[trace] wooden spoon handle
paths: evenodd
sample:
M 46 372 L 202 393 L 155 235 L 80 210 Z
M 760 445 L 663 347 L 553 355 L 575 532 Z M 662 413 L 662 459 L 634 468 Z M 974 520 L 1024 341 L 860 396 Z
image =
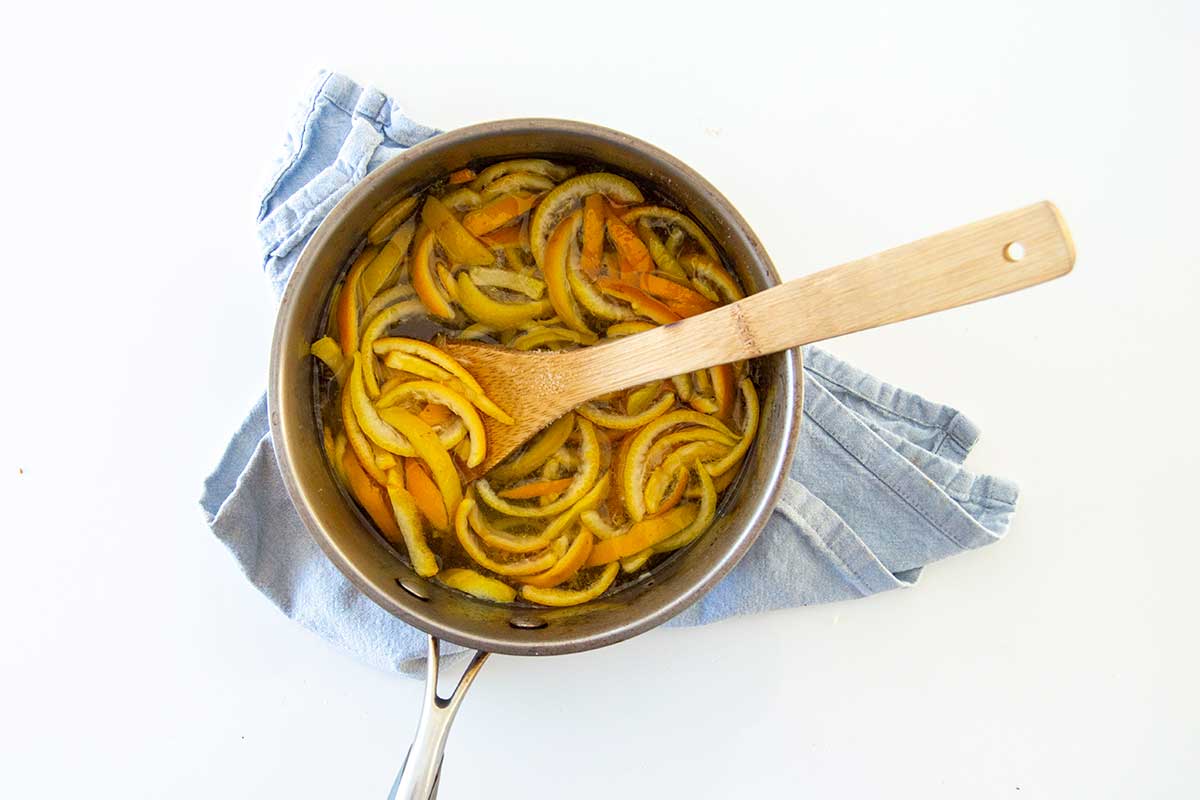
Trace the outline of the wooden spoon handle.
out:
M 620 386 L 592 387 L 596 394 L 738 360 L 750 358 L 979 301 L 1039 284 L 1070 272 L 1076 256 L 1064 220 L 1051 202 L 1041 202 L 791 281 L 729 305 L 589 351 L 609 364 L 596 363 L 592 375 L 619 377 Z

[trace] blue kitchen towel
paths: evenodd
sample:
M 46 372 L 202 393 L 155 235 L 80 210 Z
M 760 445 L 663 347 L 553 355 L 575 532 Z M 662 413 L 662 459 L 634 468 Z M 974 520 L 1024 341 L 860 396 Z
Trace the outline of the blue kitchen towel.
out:
M 804 353 L 804 415 L 799 446 L 782 498 L 760 538 L 738 566 L 706 596 L 667 624 L 676 626 L 708 623 L 739 614 L 856 598 L 913 584 L 926 563 L 997 541 L 1004 534 L 1017 499 L 1017 486 L 1001 478 L 973 474 L 960 466 L 979 435 L 976 426 L 959 412 L 884 383 L 811 346 Z M 413 673 L 422 669 L 426 637 L 365 598 L 324 556 L 292 507 L 274 456 L 264 394 L 232 439 L 219 465 L 206 482 L 201 503 L 213 531 L 235 555 L 250 581 L 288 616 L 373 665 Z M 259 233 L 265 270 L 279 296 L 307 239 L 340 198 L 376 166 L 438 131 L 412 122 L 394 100 L 374 89 L 360 87 L 342 75 L 322 73 L 291 123 L 283 154 L 265 190 L 259 214 Z

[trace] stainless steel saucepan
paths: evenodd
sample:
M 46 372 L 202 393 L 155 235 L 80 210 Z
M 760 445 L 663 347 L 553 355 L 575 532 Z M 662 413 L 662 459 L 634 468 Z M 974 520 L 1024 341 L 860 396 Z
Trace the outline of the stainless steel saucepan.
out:
M 269 400 L 271 434 L 286 487 L 307 528 L 332 562 L 361 590 L 382 607 L 430 636 L 425 700 L 415 739 L 391 795 L 409 800 L 434 796 L 449 725 L 466 689 L 489 653 L 532 656 L 572 653 L 613 644 L 658 626 L 693 603 L 732 569 L 762 531 L 781 489 L 797 441 L 802 407 L 801 355 L 797 349 L 756 360 L 752 373 L 763 400 L 759 437 L 723 500 L 716 522 L 700 539 L 665 562 L 649 576 L 582 606 L 562 609 L 498 606 L 448 589 L 416 575 L 404 557 L 378 535 L 339 486 L 324 456 L 309 344 L 319 336 L 328 299 L 352 249 L 387 205 L 400 195 L 416 191 L 466 164 L 529 156 L 597 162 L 658 190 L 702 225 L 722 250 L 748 293 L 780 283 L 773 265 L 744 219 L 712 185 L 671 155 L 625 134 L 589 124 L 545 119 L 524 119 L 481 124 L 437 136 L 410 149 L 376 170 L 342 199 L 312 236 L 287 286 L 277 316 L 270 367 Z M 478 651 L 454 692 L 446 700 L 437 695 L 438 641 L 442 639 Z

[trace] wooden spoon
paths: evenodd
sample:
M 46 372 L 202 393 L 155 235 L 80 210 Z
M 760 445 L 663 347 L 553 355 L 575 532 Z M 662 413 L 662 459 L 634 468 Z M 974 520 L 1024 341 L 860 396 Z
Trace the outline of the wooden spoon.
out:
M 1051 202 L 1041 202 L 790 281 L 706 313 L 597 346 L 562 352 L 521 352 L 485 344 L 447 341 L 442 347 L 476 377 L 488 395 L 515 419 L 509 426 L 486 417 L 487 455 L 471 476 L 481 475 L 555 419 L 584 402 L 599 395 L 733 361 L 747 359 L 995 297 L 1057 278 L 1071 271 L 1076 256 L 1063 217 Z

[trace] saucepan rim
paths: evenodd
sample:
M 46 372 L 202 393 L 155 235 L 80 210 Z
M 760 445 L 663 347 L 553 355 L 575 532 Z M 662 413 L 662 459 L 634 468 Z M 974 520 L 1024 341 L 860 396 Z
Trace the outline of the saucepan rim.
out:
M 311 299 L 305 300 L 307 309 L 298 308 L 298 296 L 312 296 L 313 266 L 344 232 L 343 226 L 379 209 L 367 201 L 401 176 L 460 152 L 470 154 L 479 143 L 496 136 L 528 141 L 527 149 L 514 148 L 497 158 L 553 156 L 563 141 L 595 142 L 598 146 L 633 152 L 655 165 L 655 174 L 633 176 L 659 186 L 665 177 L 686 183 L 689 193 L 720 219 L 750 263 L 742 267 L 754 272 L 762 289 L 779 283 L 779 275 L 758 239 L 733 205 L 699 174 L 663 150 L 621 132 L 584 122 L 531 118 L 483 123 L 437 135 L 404 151 L 369 174 L 337 203 L 313 234 L 299 258 L 280 302 L 272 344 L 268 390 L 270 429 L 275 453 L 286 489 L 307 530 L 335 566 L 360 590 L 391 614 L 434 636 L 473 649 L 519 655 L 544 655 L 580 651 L 615 643 L 662 624 L 698 600 L 736 565 L 763 529 L 785 484 L 801 426 L 803 387 L 801 353 L 796 349 L 764 358 L 773 359 L 771 386 L 777 391 L 773 408 L 763 405 L 764 423 L 772 413 L 772 441 L 763 442 L 766 424 L 762 425 L 754 449 L 765 448 L 767 486 L 738 480 L 736 503 L 752 502 L 751 510 L 740 530 L 725 530 L 697 574 L 664 594 L 664 601 L 630 618 L 615 617 L 613 625 L 574 636 L 553 625 L 539 629 L 510 622 L 507 631 L 485 634 L 465 630 L 445 607 L 428 601 L 431 593 L 451 591 L 412 576 L 385 579 L 342 546 L 327 508 L 329 489 L 301 476 L 296 461 L 320 446 L 315 436 L 302 442 L 299 414 L 312 413 L 298 397 L 299 371 L 307 369 L 311 384 L 312 359 L 303 358 L 302 347 L 317 331 L 300 329 L 297 320 L 311 310 Z M 362 518 L 343 493 L 334 492 L 338 502 L 347 504 Z M 679 576 L 669 575 L 661 581 L 665 585 Z M 620 603 L 623 589 L 611 597 Z M 530 609 L 513 609 L 517 615 Z

